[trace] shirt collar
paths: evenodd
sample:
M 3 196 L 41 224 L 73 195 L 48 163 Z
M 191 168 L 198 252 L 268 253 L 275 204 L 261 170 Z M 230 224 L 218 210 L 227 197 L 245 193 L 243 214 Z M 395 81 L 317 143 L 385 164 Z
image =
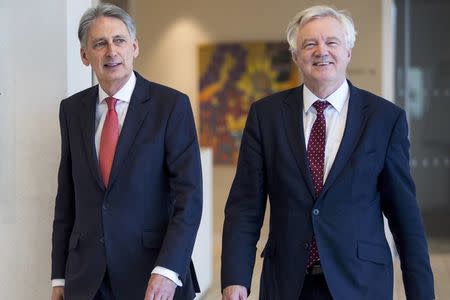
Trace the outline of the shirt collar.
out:
M 308 111 L 315 101 L 320 100 L 327 101 L 339 112 L 341 111 L 345 103 L 349 97 L 349 86 L 347 80 L 344 80 L 341 86 L 334 92 L 324 99 L 321 99 L 315 95 L 309 89 L 305 84 L 303 87 L 304 114 Z
M 130 102 L 131 97 L 135 87 L 136 81 L 136 77 L 134 73 L 133 71 L 130 77 L 126 83 L 117 93 L 113 95 L 113 98 L 126 102 Z M 104 91 L 100 85 L 98 85 L 99 89 L 99 96 L 98 100 L 101 104 L 109 95 Z

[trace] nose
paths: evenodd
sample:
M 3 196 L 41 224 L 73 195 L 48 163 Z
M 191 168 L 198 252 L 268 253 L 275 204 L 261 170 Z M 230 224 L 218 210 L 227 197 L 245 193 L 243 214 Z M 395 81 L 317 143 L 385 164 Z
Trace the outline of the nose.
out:
M 320 43 L 318 44 L 317 45 L 314 54 L 315 56 L 320 57 L 328 55 L 328 48 L 326 44 L 324 43 Z
M 107 50 L 107 56 L 112 57 L 114 57 L 116 54 L 117 53 L 115 44 L 113 43 L 108 43 Z

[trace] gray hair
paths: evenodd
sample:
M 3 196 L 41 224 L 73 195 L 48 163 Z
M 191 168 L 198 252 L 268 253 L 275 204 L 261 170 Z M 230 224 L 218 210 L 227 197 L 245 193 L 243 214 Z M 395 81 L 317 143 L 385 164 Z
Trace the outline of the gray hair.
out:
M 289 44 L 291 53 L 297 51 L 296 39 L 297 33 L 300 27 L 301 27 L 312 20 L 324 17 L 332 17 L 339 21 L 343 25 L 345 33 L 345 38 L 346 46 L 350 49 L 354 47 L 356 37 L 356 33 L 353 20 L 346 11 L 342 10 L 337 10 L 331 7 L 327 6 L 313 6 L 296 14 L 289 24 L 286 31 L 287 35 L 287 40 Z
M 83 48 L 86 48 L 87 44 L 87 35 L 91 25 L 97 18 L 102 17 L 109 17 L 116 18 L 122 21 L 126 26 L 130 35 L 133 40 L 136 38 L 136 27 L 134 22 L 130 15 L 125 11 L 119 7 L 112 4 L 105 3 L 101 3 L 94 7 L 88 9 L 83 15 L 80 20 L 78 31 L 78 36 L 80 43 Z

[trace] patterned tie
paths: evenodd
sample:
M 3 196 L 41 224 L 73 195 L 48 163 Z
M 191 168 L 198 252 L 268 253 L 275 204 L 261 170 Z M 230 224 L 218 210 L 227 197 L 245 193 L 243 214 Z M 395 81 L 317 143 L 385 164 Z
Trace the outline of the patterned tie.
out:
M 313 105 L 317 113 L 316 119 L 312 127 L 307 148 L 307 155 L 312 176 L 316 199 L 317 199 L 323 187 L 324 169 L 326 123 L 326 121 L 323 113 L 329 104 L 327 101 L 321 101 L 317 100 Z M 315 237 L 313 236 L 310 253 L 307 265 L 309 268 L 320 260 Z
M 107 97 L 106 101 L 108 109 L 101 135 L 100 143 L 99 158 L 99 165 L 102 178 L 106 188 L 108 185 L 111 169 L 115 153 L 117 143 L 119 135 L 119 126 L 118 117 L 117 113 L 115 109 L 117 99 L 111 97 Z

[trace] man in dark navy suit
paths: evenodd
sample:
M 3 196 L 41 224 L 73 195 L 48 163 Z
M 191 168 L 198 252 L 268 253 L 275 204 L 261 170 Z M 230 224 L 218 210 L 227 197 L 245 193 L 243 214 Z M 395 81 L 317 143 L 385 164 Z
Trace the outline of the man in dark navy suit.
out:
M 387 217 L 400 258 L 407 299 L 434 300 L 433 277 L 429 260 L 428 249 L 409 166 L 409 145 L 405 112 L 388 101 L 352 85 L 345 77 L 355 39 L 355 31 L 352 19 L 342 12 L 326 6 L 315 6 L 298 13 L 288 26 L 287 37 L 294 61 L 302 73 L 304 82 L 301 86 L 272 95 L 254 103 L 250 109 L 242 140 L 236 175 L 230 192 L 225 211 L 222 254 L 222 278 L 223 300 L 246 300 L 249 293 L 257 243 L 265 212 L 267 196 L 270 202 L 270 225 L 268 241 L 262 254 L 264 258 L 260 289 L 260 299 L 343 300 L 387 300 L 393 298 L 393 270 L 391 253 L 385 236 L 383 214 Z
M 191 257 L 202 209 L 202 182 L 199 150 L 190 102 L 187 96 L 173 89 L 147 81 L 133 70 L 133 62 L 139 52 L 134 22 L 126 12 L 113 5 L 101 4 L 86 11 L 81 19 L 78 33 L 81 45 L 81 57 L 84 64 L 91 66 L 100 83 L 63 100 L 60 107 L 60 121 L 62 146 L 52 239 L 52 299 L 82 300 L 95 299 L 111 300 L 134 299 L 157 300 L 176 299 L 193 299 L 198 288 Z

